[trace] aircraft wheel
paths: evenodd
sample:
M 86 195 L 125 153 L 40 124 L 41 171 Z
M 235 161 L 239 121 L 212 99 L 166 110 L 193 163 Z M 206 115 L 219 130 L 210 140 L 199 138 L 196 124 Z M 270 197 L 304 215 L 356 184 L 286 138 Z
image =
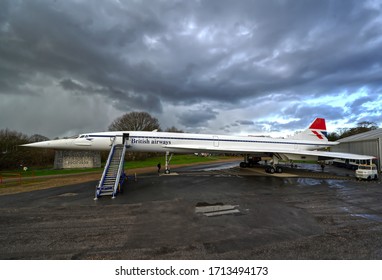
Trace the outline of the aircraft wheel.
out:
M 240 165 L 241 168 L 246 168 L 247 167 L 247 163 L 245 162 L 241 162 Z
M 165 174 L 170 174 L 170 170 L 168 169 L 166 169 L 165 172 Z

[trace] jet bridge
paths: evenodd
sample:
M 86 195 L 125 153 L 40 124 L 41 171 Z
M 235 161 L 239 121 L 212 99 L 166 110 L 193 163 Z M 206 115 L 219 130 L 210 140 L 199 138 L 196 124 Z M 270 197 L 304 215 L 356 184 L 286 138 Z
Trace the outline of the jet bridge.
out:
M 117 144 L 117 136 L 113 137 L 109 154 L 102 176 L 96 188 L 95 199 L 97 199 L 102 196 L 112 196 L 112 198 L 115 198 L 119 191 L 126 178 L 124 171 L 124 162 L 126 150 L 128 147 L 128 134 L 124 134 L 123 137 L 122 144 Z

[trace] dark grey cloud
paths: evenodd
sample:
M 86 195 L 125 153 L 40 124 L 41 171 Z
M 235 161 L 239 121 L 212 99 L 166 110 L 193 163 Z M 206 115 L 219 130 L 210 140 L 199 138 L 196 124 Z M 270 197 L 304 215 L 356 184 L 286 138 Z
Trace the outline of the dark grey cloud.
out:
M 327 119 L 334 120 L 342 119 L 345 114 L 346 117 L 346 113 L 343 107 L 333 106 L 329 104 L 317 105 L 306 105 L 294 104 L 294 105 L 286 108 L 282 111 L 286 118 L 297 118 L 301 121 L 294 122 L 297 126 L 300 124 L 304 124 L 306 125 L 313 120 L 318 117 L 323 117 Z M 290 125 L 293 127 L 295 125 Z
M 179 116 L 180 122 L 182 125 L 188 128 L 191 127 L 207 127 L 208 125 L 208 121 L 215 119 L 218 114 L 218 113 L 213 110 L 209 108 L 201 108 L 198 110 L 189 110 L 183 113 Z
M 382 54 L 381 4 L 377 1 L 294 1 L 216 1 L 150 1 L 149 5 L 144 1 L 90 1 L 6 0 L 0 2 L 0 97 L 15 102 L 23 102 L 22 96 L 33 96 L 40 100 L 47 94 L 65 99 L 66 113 L 70 114 L 70 99 L 74 103 L 77 97 L 96 99 L 105 104 L 106 109 L 95 117 L 111 120 L 116 115 L 109 112 L 113 107 L 117 113 L 138 110 L 157 115 L 164 122 L 187 127 L 206 125 L 221 127 L 225 120 L 218 119 L 232 111 L 232 120 L 248 120 L 248 125 L 241 122 L 239 127 L 248 126 L 252 120 L 247 116 L 237 116 L 237 109 L 248 109 L 262 103 L 277 102 L 279 106 L 253 114 L 253 118 L 265 119 L 274 116 L 286 116 L 298 120 L 285 124 L 298 128 L 318 115 L 334 120 L 347 119 L 352 122 L 368 117 L 362 114 L 367 110 L 372 118 L 382 115 L 376 107 L 364 108 L 361 98 L 342 106 L 334 104 L 312 104 L 307 100 L 330 96 L 338 96 L 344 92 L 355 93 L 367 87 L 367 98 L 381 104 Z M 253 126 L 261 128 L 273 125 L 275 130 L 283 130 L 284 124 L 270 122 L 262 124 L 253 120 Z M 208 111 L 204 105 L 213 102 L 213 110 Z M 169 108 L 184 108 L 188 108 L 169 112 Z M 15 123 L 21 131 L 23 123 Z
M 351 103 L 348 103 L 347 106 L 351 111 L 353 115 L 357 115 L 361 113 L 366 111 L 369 112 L 369 111 L 364 105 L 369 102 L 373 102 L 375 100 L 370 96 L 365 96 L 358 99 L 357 99 Z
M 148 93 L 140 94 L 133 91 L 126 91 L 110 87 L 107 88 L 103 87 L 85 86 L 78 82 L 71 79 L 65 79 L 59 82 L 59 83 L 63 89 L 77 93 L 82 94 L 86 94 L 93 95 L 97 94 L 101 96 L 107 96 L 109 102 L 114 103 L 115 108 L 122 110 L 120 111 L 141 110 L 146 110 L 152 112 L 162 112 L 162 108 L 160 100 L 158 96 L 156 96 L 152 93 Z
M 82 85 L 77 82 L 72 80 L 73 79 L 65 79 L 61 81 L 60 80 L 60 85 L 61 85 L 63 89 L 71 91 L 88 91 L 88 89 Z
M 237 120 L 236 123 L 242 125 L 253 125 L 254 123 L 253 121 L 249 120 Z

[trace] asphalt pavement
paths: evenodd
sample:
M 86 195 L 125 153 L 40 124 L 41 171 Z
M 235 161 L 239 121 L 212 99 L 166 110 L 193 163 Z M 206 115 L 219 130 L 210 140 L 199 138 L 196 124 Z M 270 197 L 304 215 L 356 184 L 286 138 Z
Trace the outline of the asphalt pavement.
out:
M 0 196 L 0 259 L 382 259 L 382 182 L 357 182 L 352 172 L 329 166 L 323 173 L 319 167 L 300 165 L 298 169 L 286 167 L 283 174 L 270 175 L 265 173 L 262 168 L 242 169 L 231 163 L 220 163 L 174 169 L 171 175 L 146 174 L 128 182 L 123 191 L 116 199 L 105 197 L 93 201 L 96 182 L 54 188 L 11 195 Z

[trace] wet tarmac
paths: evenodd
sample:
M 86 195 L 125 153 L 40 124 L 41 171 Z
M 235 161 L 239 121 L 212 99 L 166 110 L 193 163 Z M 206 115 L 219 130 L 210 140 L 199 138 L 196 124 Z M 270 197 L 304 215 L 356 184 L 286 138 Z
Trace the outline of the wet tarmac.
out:
M 382 259 L 382 182 L 359 182 L 355 180 L 353 172 L 329 166 L 323 173 L 317 166 L 300 165 L 298 169 L 286 167 L 283 174 L 270 175 L 265 173 L 262 168 L 244 169 L 237 168 L 237 163 L 223 163 L 174 169 L 172 175 L 164 176 L 149 174 L 139 176 L 137 181 L 130 181 L 122 194 L 115 199 L 103 197 L 97 201 L 93 201 L 96 182 L 87 183 L 11 195 L 0 196 L 0 259 Z

